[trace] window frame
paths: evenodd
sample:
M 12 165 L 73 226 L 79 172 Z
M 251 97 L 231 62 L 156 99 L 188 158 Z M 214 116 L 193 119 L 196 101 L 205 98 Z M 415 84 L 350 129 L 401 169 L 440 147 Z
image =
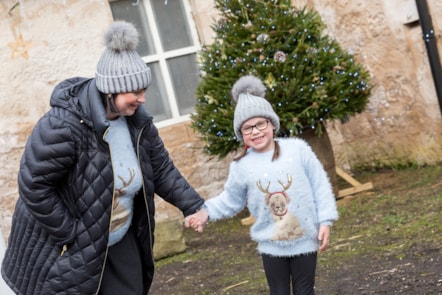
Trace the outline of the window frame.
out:
M 186 22 L 189 30 L 190 40 L 192 45 L 174 50 L 164 51 L 162 45 L 158 28 L 158 24 L 155 20 L 155 16 L 152 7 L 151 0 L 134 0 L 133 5 L 138 5 L 139 1 L 143 1 L 143 5 L 145 9 L 144 13 L 146 14 L 147 24 L 152 35 L 153 45 L 156 53 L 148 56 L 141 56 L 143 60 L 146 64 L 155 63 L 159 63 L 160 73 L 155 73 L 154 79 L 162 79 L 165 89 L 167 102 L 170 108 L 171 118 L 155 121 L 155 125 L 159 128 L 168 126 L 179 123 L 185 122 L 190 120 L 190 114 L 180 115 L 177 98 L 174 92 L 171 75 L 168 68 L 167 61 L 170 59 L 194 54 L 196 57 L 195 62 L 198 62 L 198 54 L 202 47 L 199 37 L 194 18 L 193 18 L 190 4 L 188 0 L 163 0 L 167 6 L 167 1 L 181 1 Z M 146 101 L 149 99 L 149 91 L 147 91 Z M 110 3 L 118 0 L 111 0 Z

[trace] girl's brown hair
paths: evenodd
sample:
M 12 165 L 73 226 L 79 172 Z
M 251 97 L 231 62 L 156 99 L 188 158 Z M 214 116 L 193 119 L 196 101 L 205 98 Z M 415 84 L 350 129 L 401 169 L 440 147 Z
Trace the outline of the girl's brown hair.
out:
M 279 158 L 280 152 L 280 147 L 278 141 L 275 140 L 275 145 L 274 152 L 272 157 L 272 161 L 273 161 Z M 239 154 L 234 157 L 233 161 L 238 161 L 247 155 L 248 146 L 245 146 Z

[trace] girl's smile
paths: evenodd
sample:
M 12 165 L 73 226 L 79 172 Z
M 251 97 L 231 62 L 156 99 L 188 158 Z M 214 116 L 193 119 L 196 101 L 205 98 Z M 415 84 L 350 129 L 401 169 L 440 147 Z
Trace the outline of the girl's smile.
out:
M 241 132 L 243 136 L 244 142 L 247 146 L 251 147 L 257 152 L 266 152 L 274 149 L 274 128 L 275 128 L 269 119 L 261 117 L 254 117 L 244 122 L 241 128 Z

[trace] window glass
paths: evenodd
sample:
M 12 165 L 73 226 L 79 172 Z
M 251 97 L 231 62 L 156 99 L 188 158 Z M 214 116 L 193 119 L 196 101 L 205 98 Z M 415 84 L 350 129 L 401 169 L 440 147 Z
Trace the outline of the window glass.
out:
M 198 34 L 191 34 L 194 27 L 190 25 L 192 20 L 186 10 L 186 0 L 111 0 L 110 4 L 114 20 L 123 20 L 133 23 L 140 33 L 140 43 L 137 50 L 151 69 L 152 75 L 152 82 L 147 90 L 145 108 L 154 118 L 155 122 L 164 121 L 168 124 L 193 112 L 196 103 L 195 92 L 199 79 L 199 71 L 196 58 L 199 47 L 194 45 L 197 41 L 192 38 Z
M 192 45 L 192 40 L 187 21 L 182 21 L 186 19 L 185 10 L 182 1 L 172 0 L 167 1 L 165 0 L 151 0 L 151 4 L 155 15 L 155 20 L 157 24 L 160 38 L 164 50 L 167 51 L 190 46 Z
M 165 90 L 165 86 L 162 79 L 160 74 L 161 72 L 158 62 L 148 64 L 151 70 L 152 76 L 152 81 L 150 85 L 147 90 L 146 97 L 146 101 L 144 105 L 147 110 L 150 114 L 154 116 L 154 120 L 155 122 L 171 118 L 172 117 L 169 104 L 167 99 L 167 94 Z
M 185 115 L 190 113 L 194 111 L 194 107 L 196 102 L 195 93 L 199 77 L 199 72 L 197 63 L 196 58 L 196 54 L 192 54 L 183 56 L 180 57 L 172 58 L 167 61 L 168 69 L 170 73 L 175 94 L 177 101 L 178 107 L 181 115 Z
M 145 12 L 145 8 L 143 4 L 143 1 L 139 1 L 137 5 L 134 5 L 134 0 L 120 0 L 118 1 L 111 1 L 110 4 L 114 20 L 124 20 L 133 23 L 137 29 L 140 35 L 140 41 L 137 50 L 140 55 L 143 56 L 155 54 L 154 42 L 153 41 L 152 34 L 149 29 Z

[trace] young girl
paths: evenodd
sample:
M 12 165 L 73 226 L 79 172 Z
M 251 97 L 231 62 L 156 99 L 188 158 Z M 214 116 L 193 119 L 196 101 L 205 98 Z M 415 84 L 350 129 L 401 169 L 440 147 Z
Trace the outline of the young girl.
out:
M 233 85 L 232 94 L 237 103 L 234 115 L 234 131 L 239 140 L 243 141 L 246 148 L 231 164 L 227 181 L 223 193 L 206 201 L 203 209 L 185 219 L 185 225 L 201 232 L 209 219 L 213 221 L 234 216 L 246 206 L 256 220 L 250 230 L 251 238 L 258 243 L 258 250 L 262 256 L 263 264 L 271 295 L 291 294 L 289 289 L 293 288 L 293 294 L 314 294 L 314 287 L 317 252 L 325 250 L 329 242 L 331 225 L 338 217 L 334 195 L 325 170 L 307 143 L 299 138 L 275 139 L 280 126 L 279 119 L 268 101 L 264 98 L 265 88 L 261 80 L 253 76 L 244 76 Z

